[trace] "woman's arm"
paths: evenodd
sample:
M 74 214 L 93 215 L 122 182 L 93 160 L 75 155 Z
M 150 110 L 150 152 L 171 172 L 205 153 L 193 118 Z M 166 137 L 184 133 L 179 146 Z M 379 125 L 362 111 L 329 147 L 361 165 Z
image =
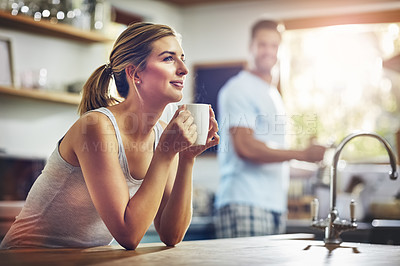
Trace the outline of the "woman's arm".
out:
M 172 163 L 181 146 L 186 147 L 195 141 L 191 138 L 190 125 L 191 121 L 188 112 L 178 112 L 169 125 L 170 132 L 175 132 L 160 139 L 160 148 L 156 149 L 143 182 L 136 194 L 130 199 L 127 185 L 118 158 L 118 145 L 115 135 L 110 133 L 111 122 L 105 117 L 92 118 L 102 114 L 91 113 L 81 119 L 81 125 L 72 146 L 78 159 L 93 203 L 107 227 L 118 243 L 128 249 L 135 249 L 155 217 L 159 208 L 167 182 Z M 97 119 L 98 123 L 92 123 Z
M 192 172 L 194 161 L 194 159 L 185 161 L 184 159 L 180 158 L 178 167 L 177 165 L 176 167 L 177 161 L 174 162 L 174 167 L 171 171 L 170 178 L 164 194 L 162 202 L 154 223 L 156 229 L 160 237 L 161 241 L 170 246 L 173 246 L 182 241 L 183 238 L 189 226 L 192 215 Z
M 193 146 L 179 153 L 179 163 L 175 160 L 168 183 L 165 190 L 163 200 L 154 223 L 161 240 L 166 244 L 172 246 L 180 242 L 183 238 L 189 226 L 192 216 L 192 173 L 195 157 L 202 153 L 205 150 L 219 143 L 219 136 L 217 135 L 218 125 L 213 111 L 210 106 L 210 124 L 208 137 L 206 145 L 198 146 Z

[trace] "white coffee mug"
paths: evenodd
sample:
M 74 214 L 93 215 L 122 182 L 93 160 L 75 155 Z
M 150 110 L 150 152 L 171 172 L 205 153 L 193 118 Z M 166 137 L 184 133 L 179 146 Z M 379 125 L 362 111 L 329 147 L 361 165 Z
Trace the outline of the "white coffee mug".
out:
M 194 118 L 194 124 L 196 125 L 197 129 L 197 138 L 194 144 L 195 145 L 205 145 L 207 140 L 208 133 L 209 127 L 209 118 L 210 120 L 209 105 L 207 104 L 185 104 L 187 109 L 188 110 L 189 110 Z

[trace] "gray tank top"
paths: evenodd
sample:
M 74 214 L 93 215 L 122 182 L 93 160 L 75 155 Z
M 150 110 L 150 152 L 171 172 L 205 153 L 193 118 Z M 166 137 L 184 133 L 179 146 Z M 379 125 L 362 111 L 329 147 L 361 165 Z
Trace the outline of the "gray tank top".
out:
M 49 158 L 45 167 L 28 194 L 25 205 L 1 243 L 0 249 L 19 247 L 47 247 L 51 248 L 66 247 L 89 247 L 109 244 L 112 240 L 112 236 L 97 212 L 92 202 L 80 167 L 75 167 L 65 161 L 59 153 L 60 140 Z M 106 115 L 113 124 L 119 148 L 119 161 L 129 188 L 130 197 L 134 196 L 143 181 L 135 179 L 131 176 L 120 133 L 114 115 L 106 108 L 100 108 L 92 111 L 100 112 Z M 155 135 L 155 146 L 157 145 L 163 129 L 158 122 L 154 127 Z

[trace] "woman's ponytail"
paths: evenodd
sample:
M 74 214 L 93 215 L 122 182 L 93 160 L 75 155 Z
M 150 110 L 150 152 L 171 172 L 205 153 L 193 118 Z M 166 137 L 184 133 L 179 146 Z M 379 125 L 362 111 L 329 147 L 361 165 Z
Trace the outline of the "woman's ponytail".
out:
M 111 96 L 109 90 L 109 86 L 110 80 L 112 76 L 112 69 L 109 64 L 105 64 L 95 70 L 86 82 L 83 87 L 82 98 L 78 110 L 79 114 L 82 115 L 86 112 L 97 108 L 110 106 L 116 102 L 116 99 Z

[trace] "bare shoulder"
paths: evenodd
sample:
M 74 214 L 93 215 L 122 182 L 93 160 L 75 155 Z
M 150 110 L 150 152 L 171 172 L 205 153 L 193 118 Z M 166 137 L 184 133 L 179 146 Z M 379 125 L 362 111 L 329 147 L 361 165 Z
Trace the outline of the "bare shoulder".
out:
M 63 138 L 62 142 L 60 143 L 59 150 L 62 157 L 69 163 L 75 166 L 79 166 L 80 164 L 77 155 L 82 151 L 87 151 L 91 148 L 98 149 L 99 144 L 107 142 L 109 145 L 116 146 L 116 142 L 115 133 L 112 131 L 113 127 L 111 122 L 106 115 L 98 112 L 91 112 L 82 116 L 72 125 Z
M 91 112 L 81 116 L 77 121 L 72 127 L 68 133 L 66 137 L 70 136 L 73 141 L 76 145 L 80 145 L 82 141 L 112 141 L 116 140 L 115 135 L 115 131 L 111 121 L 107 116 L 102 113 L 98 112 Z
M 82 133 L 86 133 L 85 130 L 90 130 L 99 131 L 102 133 L 113 133 L 114 131 L 112 124 L 112 123 L 108 117 L 104 114 L 99 112 L 90 112 L 81 116 L 77 123 L 79 127 L 83 130 Z

